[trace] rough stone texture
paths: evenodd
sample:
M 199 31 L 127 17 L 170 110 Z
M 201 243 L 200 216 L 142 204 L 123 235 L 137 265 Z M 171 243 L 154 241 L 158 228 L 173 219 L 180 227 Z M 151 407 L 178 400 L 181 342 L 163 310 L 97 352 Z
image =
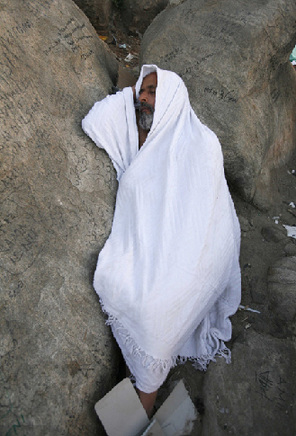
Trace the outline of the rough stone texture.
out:
M 278 228 L 274 226 L 267 226 L 269 227 L 264 227 L 261 229 L 261 233 L 265 240 L 269 242 L 278 242 L 287 237 L 283 228 Z
M 76 4 L 80 7 L 89 19 L 99 34 L 104 35 L 108 34 L 109 21 L 112 7 L 112 0 L 74 0 Z
M 286 325 L 289 322 L 296 321 L 296 256 L 291 257 L 287 257 L 279 260 L 270 268 L 268 278 L 268 289 L 270 296 L 271 311 L 281 321 Z
M 232 365 L 227 365 L 223 359 L 218 359 L 216 363 L 211 365 L 206 373 L 203 392 L 205 405 L 205 415 L 203 419 L 202 436 L 235 435 L 247 436 L 251 435 L 262 436 L 270 435 L 277 436 L 289 436 L 296 433 L 296 416 L 295 411 L 296 381 L 295 362 L 296 354 L 295 345 L 292 341 L 276 339 L 269 336 L 260 334 L 251 329 L 246 331 L 243 337 L 235 342 L 232 354 Z
M 0 243 L 1 251 L 1 312 L 0 435 L 88 435 L 103 434 L 93 409 L 94 403 L 110 389 L 116 380 L 117 362 L 116 349 L 99 307 L 99 302 L 92 288 L 92 277 L 98 253 L 110 231 L 116 186 L 115 174 L 105 153 L 97 149 L 80 128 L 81 120 L 95 101 L 106 95 L 112 84 L 110 78 L 116 81 L 117 65 L 82 12 L 69 0 L 0 0 L 1 19 L 0 34 L 1 56 L 0 108 L 1 124 L 1 156 L 0 179 L 1 201 Z
M 124 0 L 121 9 L 121 13 L 124 25 L 130 31 L 134 33 L 140 32 L 139 33 L 143 34 L 152 21 L 168 4 L 170 0 Z
M 296 256 L 296 244 L 291 242 L 287 244 L 284 249 L 286 254 L 289 256 Z
M 169 4 L 173 6 L 175 6 L 184 2 L 186 0 L 169 0 Z
M 215 131 L 221 141 L 224 153 L 226 174 L 230 183 L 236 187 L 245 198 L 264 208 L 270 205 L 277 193 L 276 180 L 273 174 L 273 168 L 281 165 L 288 159 L 296 142 L 295 118 L 296 110 L 296 75 L 289 61 L 289 55 L 296 41 L 296 4 L 294 0 L 255 0 L 247 1 L 227 0 L 222 2 L 215 0 L 188 0 L 174 7 L 169 7 L 157 16 L 144 35 L 142 46 L 141 63 L 155 63 L 160 67 L 177 72 L 184 80 L 188 88 L 193 107 L 202 121 Z

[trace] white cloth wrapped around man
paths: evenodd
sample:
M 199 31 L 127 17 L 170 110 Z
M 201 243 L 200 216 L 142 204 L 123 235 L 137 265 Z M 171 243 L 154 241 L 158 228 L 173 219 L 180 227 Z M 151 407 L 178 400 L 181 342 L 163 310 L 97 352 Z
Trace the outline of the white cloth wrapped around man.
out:
M 230 340 L 232 327 L 229 317 L 235 313 L 240 303 L 240 269 L 239 264 L 240 228 L 224 174 L 223 157 L 220 144 L 215 134 L 198 119 L 190 105 L 187 89 L 181 78 L 175 73 L 161 69 L 154 65 L 143 65 L 135 90 L 138 97 L 143 78 L 152 72 L 157 72 L 157 82 L 155 108 L 152 125 L 145 142 L 140 149 L 133 92 L 130 86 L 96 103 L 82 122 L 83 129 L 98 146 L 106 150 L 117 172 L 118 188 L 112 231 L 99 255 L 94 278 L 94 287 L 100 298 L 103 310 L 108 314 L 108 321 L 139 389 L 148 393 L 157 390 L 164 381 L 171 367 L 190 358 L 201 369 L 206 370 L 207 364 L 220 354 L 230 361 L 230 352 L 224 342 Z

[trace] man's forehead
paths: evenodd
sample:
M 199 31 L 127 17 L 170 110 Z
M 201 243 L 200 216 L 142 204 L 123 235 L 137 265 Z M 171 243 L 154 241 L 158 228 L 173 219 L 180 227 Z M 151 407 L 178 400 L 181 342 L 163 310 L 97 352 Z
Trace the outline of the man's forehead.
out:
M 151 72 L 153 73 L 150 73 L 146 76 L 144 78 L 141 85 L 141 88 L 146 87 L 153 88 L 151 87 L 156 88 L 157 86 L 157 76 L 156 72 Z

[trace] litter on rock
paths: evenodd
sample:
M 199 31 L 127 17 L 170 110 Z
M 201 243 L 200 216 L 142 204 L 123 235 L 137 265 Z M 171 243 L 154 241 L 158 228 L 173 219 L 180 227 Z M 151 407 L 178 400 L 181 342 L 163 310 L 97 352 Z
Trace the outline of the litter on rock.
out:
M 130 53 L 129 53 L 124 60 L 125 62 L 129 62 L 133 60 L 134 58 L 134 56 Z
M 125 44 L 118 44 L 118 47 L 122 49 L 126 49 L 127 47 L 128 46 L 124 43 Z
M 295 208 L 296 207 L 294 202 L 290 202 L 289 205 L 290 206 L 293 208 Z
M 260 314 L 261 312 L 257 310 L 249 308 L 248 306 L 240 305 L 239 304 L 239 309 L 252 312 L 254 313 L 258 313 Z
M 95 410 L 103 425 L 108 436 L 173 436 L 177 435 L 182 436 L 192 434 L 194 422 L 198 417 L 198 413 L 181 379 L 171 393 L 154 415 L 150 421 L 141 403 L 129 378 L 125 378 L 99 401 L 95 404 Z
M 296 226 L 283 225 L 283 227 L 285 227 L 287 231 L 287 236 L 296 239 Z

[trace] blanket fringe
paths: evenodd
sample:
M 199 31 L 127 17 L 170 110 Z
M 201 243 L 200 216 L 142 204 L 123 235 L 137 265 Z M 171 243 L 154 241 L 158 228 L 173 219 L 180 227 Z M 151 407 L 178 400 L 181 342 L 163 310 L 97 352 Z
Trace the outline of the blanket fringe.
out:
M 130 354 L 139 358 L 144 367 L 154 370 L 161 368 L 163 370 L 177 366 L 179 364 L 184 364 L 188 361 L 192 362 L 194 368 L 201 371 L 206 371 L 208 366 L 211 361 L 216 362 L 216 357 L 223 357 L 227 364 L 231 363 L 231 351 L 226 346 L 224 342 L 220 340 L 220 347 L 213 357 L 213 355 L 203 355 L 198 357 L 194 356 L 173 356 L 168 359 L 163 359 L 155 358 L 145 353 L 145 351 L 140 347 L 138 345 L 130 335 L 127 329 L 123 327 L 116 317 L 112 315 L 104 308 L 104 305 L 100 298 L 100 303 L 103 311 L 107 316 L 106 325 L 111 326 L 121 338 Z

